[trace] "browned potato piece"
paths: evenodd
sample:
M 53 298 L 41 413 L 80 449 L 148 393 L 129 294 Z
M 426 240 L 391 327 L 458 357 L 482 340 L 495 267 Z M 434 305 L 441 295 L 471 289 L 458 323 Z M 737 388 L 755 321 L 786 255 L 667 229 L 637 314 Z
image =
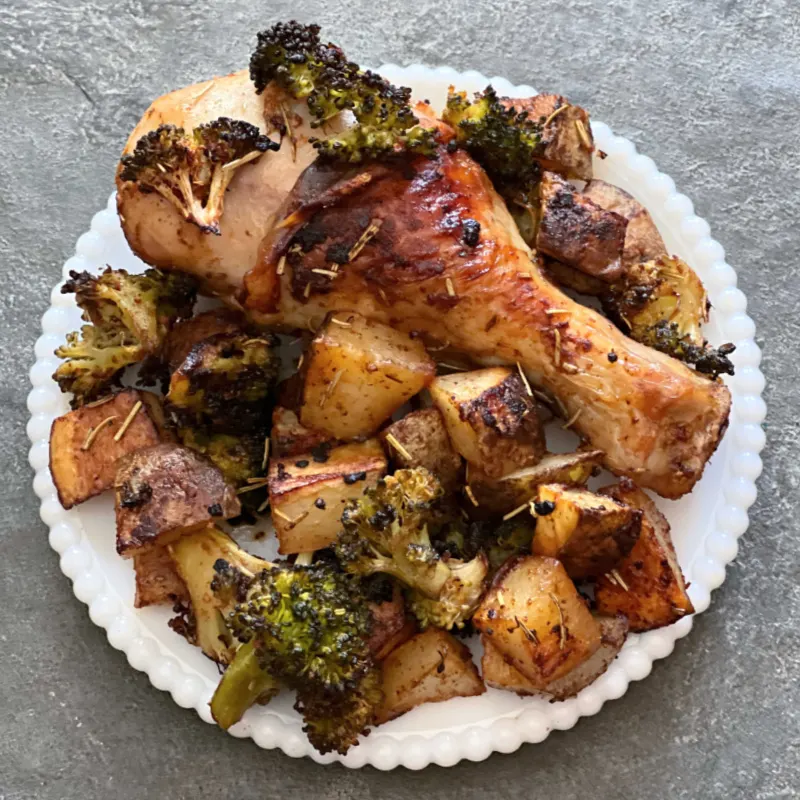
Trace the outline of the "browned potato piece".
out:
M 563 700 L 576 695 L 584 688 L 592 683 L 606 671 L 621 649 L 627 636 L 629 622 L 622 616 L 609 617 L 595 616 L 601 632 L 601 645 L 591 657 L 566 675 L 548 684 L 544 690 L 539 689 L 519 671 L 507 661 L 485 636 L 482 637 L 484 652 L 481 664 L 482 677 L 488 686 L 515 692 L 521 695 L 537 695 L 559 700 Z
M 136 556 L 133 560 L 135 574 L 136 590 L 134 606 L 140 608 L 150 605 L 164 604 L 173 605 L 178 601 L 188 601 L 188 592 L 166 547 L 153 547 Z
M 437 377 L 430 387 L 431 397 L 442 415 L 454 448 L 473 466 L 477 467 L 490 477 L 499 478 L 517 469 L 537 463 L 546 452 L 543 429 L 537 414 L 535 404 L 517 372 L 505 367 L 495 367 Z
M 553 504 L 552 513 L 537 515 L 536 530 L 532 546 L 533 554 L 558 558 L 572 579 L 577 580 L 600 575 L 615 567 L 633 548 L 641 529 L 642 512 L 614 499 L 582 489 L 571 488 L 558 484 L 540 485 L 535 499 L 538 504 Z
M 218 334 L 232 334 L 237 333 L 247 328 L 248 324 L 243 315 L 232 309 L 214 309 L 196 315 L 191 318 L 178 322 L 170 331 L 164 346 L 164 359 L 169 368 L 170 372 L 176 371 L 183 363 L 194 345 L 205 339 Z
M 503 514 L 516 508 L 533 498 L 539 485 L 546 483 L 557 483 L 573 486 L 584 485 L 601 464 L 603 452 L 594 450 L 563 454 L 553 454 L 545 456 L 538 464 L 515 471 L 498 479 L 489 478 L 480 469 L 470 468 L 468 476 L 472 493 L 480 507 L 488 511 Z
M 429 628 L 393 650 L 382 663 L 384 702 L 376 714 L 375 723 L 381 724 L 397 717 L 426 702 L 440 702 L 456 697 L 466 697 L 479 695 L 485 692 L 485 686 L 466 646 L 441 629 Z
M 608 615 L 622 613 L 629 619 L 631 631 L 641 632 L 669 625 L 694 611 L 671 539 L 669 524 L 650 497 L 629 480 L 623 479 L 619 485 L 602 490 L 616 499 L 641 509 L 644 513 L 640 537 L 629 554 L 613 571 L 601 577 L 595 586 L 595 598 L 598 612 Z
M 441 413 L 435 408 L 428 408 L 409 413 L 400 420 L 387 427 L 380 435 L 394 464 L 399 468 L 425 467 L 439 478 L 446 490 L 451 491 L 455 489 L 460 477 L 462 466 L 462 459 L 454 450 L 443 421 Z
M 107 400 L 81 407 L 54 420 L 50 437 L 50 470 L 62 506 L 68 509 L 110 488 L 114 481 L 117 459 L 141 448 L 157 444 L 160 440 L 159 430 L 162 419 L 158 398 L 150 393 L 127 389 Z M 114 437 L 140 400 L 142 404 L 118 442 Z
M 625 266 L 643 261 L 653 260 L 668 254 L 663 240 L 648 211 L 633 197 L 625 191 L 602 180 L 594 179 L 585 186 L 582 195 L 602 208 L 616 213 L 628 220 L 622 259 Z
M 242 510 L 235 491 L 224 479 L 220 471 L 211 463 L 190 449 L 174 444 L 165 443 L 143 449 L 129 455 L 120 461 L 114 483 L 115 490 L 116 538 L 117 552 L 125 558 L 133 557 L 154 546 L 163 546 L 182 535 L 206 526 L 215 520 L 236 517 Z
M 417 630 L 415 622 L 406 616 L 403 596 L 399 586 L 395 586 L 392 598 L 382 603 L 369 603 L 372 619 L 372 627 L 368 641 L 368 645 L 376 661 L 382 660 L 394 649 L 415 634 Z
M 365 489 L 374 486 L 386 472 L 387 464 L 383 450 L 377 438 L 365 442 L 341 445 L 330 450 L 325 461 L 315 460 L 314 454 L 294 455 L 287 459 L 272 458 L 268 473 L 268 485 L 273 524 L 280 544 L 279 553 L 286 554 L 313 551 L 330 545 L 339 533 L 341 514 L 347 502 L 361 495 Z
M 332 315 L 314 339 L 306 356 L 305 376 L 299 420 L 303 425 L 340 439 L 352 439 L 371 435 L 396 410 L 433 380 L 436 368 L 421 342 L 413 340 L 406 334 L 353 313 Z
M 555 559 L 538 556 L 523 556 L 509 559 L 500 569 L 473 618 L 473 623 L 517 670 L 540 689 L 565 675 L 590 658 L 601 645 L 601 637 L 599 627 L 561 563 Z
M 324 433 L 307 428 L 301 424 L 295 411 L 281 406 L 276 406 L 273 410 L 272 416 L 271 441 L 271 451 L 274 456 L 289 457 L 318 450 L 321 454 L 336 442 Z
M 560 286 L 567 287 L 580 294 L 597 297 L 601 296 L 608 291 L 608 284 L 601 280 L 585 273 L 573 267 L 550 258 L 543 255 L 542 259 L 545 273 L 550 281 Z
M 585 273 L 609 283 L 617 280 L 623 271 L 622 254 L 626 236 L 627 219 L 612 211 L 605 210 L 577 191 L 573 185 L 556 174 L 545 172 L 539 185 L 540 217 L 536 238 L 536 249 Z
M 535 122 L 546 124 L 542 133 L 542 153 L 539 159 L 545 169 L 562 174 L 566 177 L 587 180 L 592 178 L 592 156 L 594 145 L 588 113 L 581 107 L 572 104 L 563 96 L 552 94 L 540 94 L 530 98 L 520 99 L 503 98 L 506 103 L 517 111 L 527 111 L 530 119 Z M 557 110 L 566 106 L 562 112 Z

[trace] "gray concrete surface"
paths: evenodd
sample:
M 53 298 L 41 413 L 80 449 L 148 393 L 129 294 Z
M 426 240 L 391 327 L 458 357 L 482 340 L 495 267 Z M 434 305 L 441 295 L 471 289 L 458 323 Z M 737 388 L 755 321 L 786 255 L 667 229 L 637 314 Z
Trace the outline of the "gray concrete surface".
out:
M 271 2 L 3 0 L 0 10 L 0 263 L 3 272 L 0 395 L 2 533 L 0 555 L 0 798 L 88 798 L 310 797 L 343 800 L 359 797 L 445 797 L 748 798 L 797 797 L 800 790 L 800 656 L 798 386 L 798 151 L 800 92 L 800 10 L 794 0 L 571 0 L 381 3 Z M 37 514 L 25 439 L 27 372 L 50 290 L 77 238 L 112 189 L 112 174 L 123 140 L 150 100 L 166 90 L 244 65 L 257 29 L 295 15 L 322 23 L 328 35 L 365 63 L 418 61 L 479 70 L 562 91 L 636 142 L 692 197 L 737 269 L 757 324 L 768 379 L 769 447 L 751 526 L 725 584 L 673 656 L 596 717 L 509 756 L 414 774 L 322 768 L 226 736 L 179 708 L 128 667 L 73 596 Z

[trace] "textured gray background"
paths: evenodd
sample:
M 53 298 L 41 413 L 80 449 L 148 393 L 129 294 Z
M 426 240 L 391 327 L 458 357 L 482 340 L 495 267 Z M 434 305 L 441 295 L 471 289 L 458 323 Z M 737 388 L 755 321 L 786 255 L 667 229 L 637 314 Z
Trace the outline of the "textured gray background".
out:
M 796 797 L 800 791 L 798 509 L 798 269 L 798 131 L 800 127 L 800 11 L 795 0 L 652 0 L 493 0 L 425 0 L 384 6 L 371 0 L 296 3 L 123 1 L 1 0 L 0 13 L 0 265 L 6 276 L 0 342 L 0 458 L 2 522 L 0 600 L 0 799 L 23 798 L 266 797 L 455 797 L 746 798 Z M 543 744 L 483 762 L 415 773 L 323 768 L 230 738 L 174 705 L 108 645 L 60 573 L 31 491 L 25 434 L 27 373 L 49 292 L 80 234 L 111 191 L 114 165 L 129 130 L 152 99 L 165 91 L 245 64 L 256 29 L 295 15 L 322 23 L 326 33 L 364 63 L 407 62 L 444 63 L 564 92 L 632 140 L 678 182 L 728 251 L 756 319 L 768 378 L 769 448 L 748 535 L 722 589 L 671 658 L 657 664 L 650 678 L 568 733 L 555 733 Z

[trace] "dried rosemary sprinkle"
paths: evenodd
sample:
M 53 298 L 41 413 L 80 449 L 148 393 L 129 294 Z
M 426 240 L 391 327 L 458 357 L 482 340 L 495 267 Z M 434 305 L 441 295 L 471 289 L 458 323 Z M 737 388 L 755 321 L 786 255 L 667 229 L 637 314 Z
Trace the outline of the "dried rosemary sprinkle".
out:
M 503 521 L 506 521 L 518 515 L 528 507 L 528 503 L 527 502 L 509 512 L 503 516 Z
M 282 104 L 278 104 L 283 118 L 284 124 L 292 146 L 292 151 L 293 155 L 292 159 L 295 163 L 297 154 L 297 140 L 295 136 L 285 108 Z
M 560 332 L 558 328 L 554 328 L 554 363 L 556 367 L 560 366 L 561 350 L 561 341 Z
M 617 569 L 612 569 L 611 573 L 615 579 L 623 589 L 625 592 L 630 591 L 628 586 L 623 579 Z
M 567 103 L 560 106 L 551 113 L 549 117 L 545 121 L 542 127 L 545 128 L 561 113 L 565 110 L 572 106 Z
M 533 391 L 527 378 L 519 362 L 517 360 L 516 364 L 520 377 L 526 389 L 528 395 L 532 397 L 534 396 Z
M 331 382 L 320 399 L 319 407 L 322 408 L 333 393 L 344 371 L 345 370 L 340 369 L 335 374 Z
M 257 509 L 257 513 L 262 513 L 269 507 L 270 503 L 270 501 L 268 497 Z
M 515 616 L 515 620 L 517 624 L 523 631 L 526 637 L 532 642 L 537 645 L 539 644 L 539 640 L 537 634 L 532 630 L 527 627 L 527 625 L 520 620 L 519 617 Z
M 467 371 L 466 367 L 455 365 L 443 362 L 437 362 L 439 367 L 456 371 Z
M 310 282 L 306 284 L 304 291 L 304 296 L 306 299 L 309 298 L 311 291 L 311 284 Z
M 533 276 L 529 273 L 520 271 L 519 270 L 517 274 L 520 279 L 525 280 L 532 280 Z
M 465 493 L 473 505 L 473 506 L 478 507 L 479 503 L 475 496 L 471 487 L 468 483 L 464 488 Z
M 412 456 L 403 446 L 397 439 L 393 434 L 387 434 L 385 438 L 392 448 L 393 448 L 404 458 L 408 461 L 412 461 Z
M 287 515 L 279 509 L 273 508 L 272 510 L 272 514 L 278 517 L 291 524 L 293 524 L 292 518 Z
M 331 322 L 342 327 L 347 328 L 352 327 L 352 323 L 337 319 L 336 317 L 332 317 Z
M 445 350 L 450 346 L 450 341 L 448 340 L 441 345 L 434 347 L 431 346 L 427 347 L 428 352 L 437 352 Z
M 556 606 L 559 614 L 559 621 L 560 637 L 559 648 L 563 650 L 566 640 L 566 629 L 564 623 L 564 618 L 562 609 L 557 597 L 553 593 L 549 593 L 550 598 Z
M 301 354 L 298 360 L 297 369 L 299 371 L 304 361 L 304 354 Z
M 673 605 L 672 608 L 673 612 L 679 616 L 683 616 L 687 613 L 686 609 L 683 609 Z
M 613 574 L 609 572 L 610 573 L 605 573 L 605 576 L 613 585 L 618 586 L 617 582 L 613 576 Z
M 222 166 L 222 170 L 233 170 L 261 156 L 264 153 L 258 149 L 249 153 L 241 158 L 228 162 Z
M 380 229 L 382 223 L 382 219 L 374 219 L 371 222 L 351 249 L 348 254 L 347 261 L 352 262 L 360 253 L 368 243 L 377 233 Z
M 114 399 L 115 395 L 112 394 L 107 396 L 89 403 L 84 406 L 86 408 L 95 408 L 101 406 Z
M 446 277 L 445 281 L 447 292 L 450 297 L 455 297 L 456 295 L 455 289 L 452 281 L 450 277 Z
M 570 428 L 578 419 L 582 413 L 582 409 L 578 409 L 575 413 L 562 427 L 562 429 L 566 430 Z
M 114 436 L 114 441 L 119 442 L 125 434 L 136 416 L 142 407 L 143 403 L 140 399 L 135 404 L 126 418 Z
M 90 449 L 97 436 L 102 429 L 118 418 L 118 415 L 113 415 L 104 419 L 94 428 L 90 428 L 85 440 L 81 447 L 82 452 Z
M 564 313 L 567 314 L 571 313 L 569 309 L 555 308 L 549 308 L 544 310 L 547 315 L 552 315 Z
M 259 482 L 248 485 L 237 490 L 237 496 L 252 491 L 267 487 L 267 480 L 268 479 L 264 478 L 259 480 Z
M 593 144 L 581 120 L 575 120 L 575 125 L 580 141 L 587 150 L 591 150 L 593 148 Z
M 286 262 L 286 256 L 284 253 L 280 258 L 277 265 L 276 273 L 279 277 L 284 274 Z
M 562 365 L 562 369 L 566 372 L 572 374 L 576 374 L 580 372 L 580 369 L 575 365 L 567 362 Z
M 338 272 L 331 270 L 319 268 L 313 268 L 310 272 L 322 275 L 332 278 L 336 278 L 338 276 Z

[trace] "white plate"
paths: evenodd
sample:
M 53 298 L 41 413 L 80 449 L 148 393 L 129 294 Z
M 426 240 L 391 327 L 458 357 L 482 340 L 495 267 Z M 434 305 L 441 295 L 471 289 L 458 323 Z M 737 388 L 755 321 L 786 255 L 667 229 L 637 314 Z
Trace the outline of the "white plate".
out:
M 726 262 L 723 247 L 709 236 L 709 224 L 694 214 L 691 200 L 676 192 L 673 180 L 657 170 L 651 158 L 637 154 L 632 142 L 614 135 L 605 124 L 592 122 L 597 145 L 609 158 L 595 161 L 595 174 L 631 192 L 650 210 L 669 249 L 691 263 L 705 283 L 714 308 L 706 334 L 713 343 L 735 342 L 736 376 L 728 382 L 734 398 L 730 429 L 692 494 L 676 502 L 658 501 L 671 522 L 678 556 L 691 585 L 689 592 L 698 613 L 708 608 L 711 592 L 725 579 L 725 566 L 737 555 L 737 539 L 748 526 L 747 508 L 754 502 L 765 437 L 760 426 L 767 410 L 761 395 L 764 385 L 753 321 L 746 314 L 746 297 L 736 286 L 736 273 Z M 61 570 L 72 580 L 75 596 L 89 606 L 90 619 L 107 630 L 110 645 L 125 652 L 132 667 L 147 673 L 155 688 L 168 692 L 181 707 L 194 708 L 204 721 L 213 722 L 207 705 L 218 679 L 216 666 L 167 627 L 168 610 L 161 608 L 133 609 L 133 569 L 115 553 L 113 505 L 108 493 L 68 512 L 60 507 L 48 468 L 48 438 L 52 420 L 69 408 L 51 377 L 58 363 L 52 351 L 80 321 L 73 297 L 60 294 L 60 285 L 53 289 L 50 308 L 42 319 L 43 333 L 35 345 L 37 361 L 29 374 L 34 387 L 29 396 L 30 463 L 36 471 L 34 488 L 41 501 L 41 518 L 50 528 L 50 544 L 61 555 Z M 292 757 L 309 756 L 321 763 L 338 761 L 351 768 L 369 764 L 384 770 L 400 765 L 417 770 L 432 762 L 447 767 L 462 759 L 483 760 L 494 751 L 513 752 L 524 742 L 541 742 L 554 729 L 570 729 L 580 717 L 596 714 L 607 700 L 623 696 L 630 681 L 646 678 L 654 660 L 671 654 L 676 639 L 689 633 L 693 619 L 687 618 L 668 628 L 630 637 L 610 670 L 573 700 L 553 704 L 491 689 L 482 696 L 423 706 L 374 731 L 344 757 L 333 754 L 321 756 L 307 742 L 290 696 L 283 694 L 268 706 L 251 709 L 231 733 L 241 737 L 251 736 L 261 748 L 279 748 Z M 113 194 L 105 208 L 94 216 L 90 231 L 81 236 L 63 270 L 99 270 L 106 264 L 138 271 L 144 266 L 130 251 L 120 229 Z M 492 83 L 501 95 L 530 96 L 535 90 L 471 72 L 460 74 L 448 68 L 386 66 L 379 71 L 395 83 L 412 86 L 415 95 L 442 107 L 449 83 L 471 92 Z

